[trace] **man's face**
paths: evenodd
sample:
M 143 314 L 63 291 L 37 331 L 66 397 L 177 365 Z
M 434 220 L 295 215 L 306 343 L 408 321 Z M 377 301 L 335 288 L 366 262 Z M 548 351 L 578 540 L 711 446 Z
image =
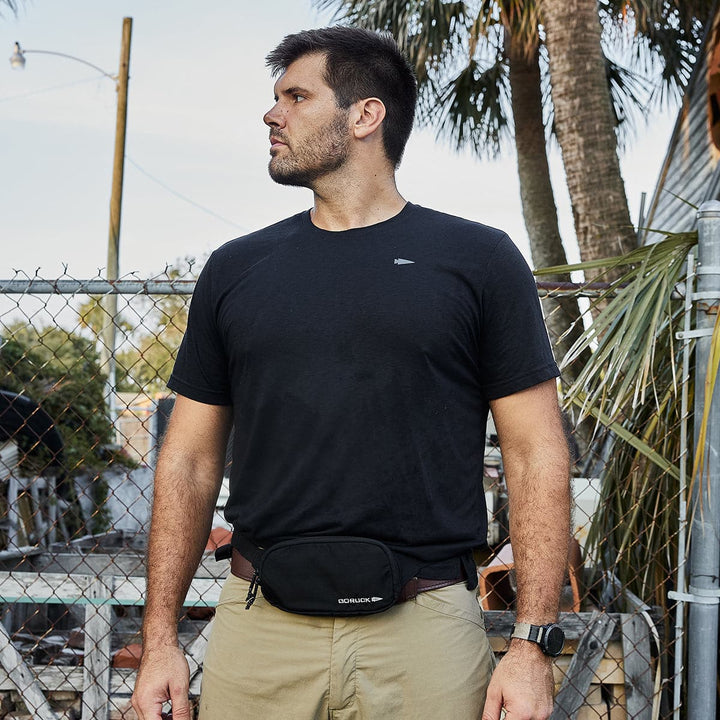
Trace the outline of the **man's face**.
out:
M 271 178 L 280 184 L 302 186 L 312 188 L 317 180 L 328 173 L 338 169 L 346 162 L 350 151 L 350 134 L 348 124 L 348 112 L 337 107 L 334 92 L 324 81 L 325 58 L 320 54 L 311 54 L 300 58 L 291 64 L 275 84 L 275 105 L 265 114 L 263 121 L 270 127 L 271 155 L 269 170 Z

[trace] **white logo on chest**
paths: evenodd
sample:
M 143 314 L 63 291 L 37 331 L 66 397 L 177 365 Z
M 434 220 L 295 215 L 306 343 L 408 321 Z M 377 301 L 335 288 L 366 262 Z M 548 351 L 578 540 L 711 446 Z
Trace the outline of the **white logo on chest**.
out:
M 402 258 L 395 258 L 394 260 L 394 264 L 397 265 L 413 264 L 416 262 L 414 261 Z

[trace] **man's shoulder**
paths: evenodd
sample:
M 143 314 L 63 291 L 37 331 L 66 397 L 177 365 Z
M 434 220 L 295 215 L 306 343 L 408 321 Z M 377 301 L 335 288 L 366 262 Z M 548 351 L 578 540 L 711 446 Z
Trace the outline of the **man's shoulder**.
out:
M 303 224 L 303 217 L 307 210 L 260 229 L 233 239 L 223 244 L 212 253 L 214 260 L 230 261 L 243 256 L 251 255 L 255 252 L 273 248 L 279 243 L 300 230 Z
M 454 248 L 460 252 L 464 249 L 473 253 L 482 252 L 487 258 L 491 257 L 495 250 L 504 245 L 514 245 L 504 230 L 476 221 L 418 205 L 414 205 L 412 215 L 414 228 L 436 246 L 447 250 Z
M 443 232 L 452 233 L 457 236 L 476 240 L 480 239 L 492 242 L 496 242 L 507 237 L 507 233 L 500 229 L 477 221 L 418 205 L 414 205 L 414 216 L 416 221 L 426 227 Z

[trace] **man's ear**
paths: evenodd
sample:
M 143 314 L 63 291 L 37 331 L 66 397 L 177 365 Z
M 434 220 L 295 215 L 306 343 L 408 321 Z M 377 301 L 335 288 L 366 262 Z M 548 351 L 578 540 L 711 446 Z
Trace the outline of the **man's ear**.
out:
M 379 99 L 374 97 L 361 100 L 355 103 L 355 112 L 353 115 L 353 121 L 352 128 L 356 138 L 361 139 L 365 139 L 378 129 L 385 117 L 386 113 L 386 109 L 384 103 Z

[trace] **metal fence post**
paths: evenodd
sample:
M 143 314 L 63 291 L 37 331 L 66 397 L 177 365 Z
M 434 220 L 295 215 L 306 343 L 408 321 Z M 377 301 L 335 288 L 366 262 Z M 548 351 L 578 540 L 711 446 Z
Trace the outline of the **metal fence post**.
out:
M 702 477 L 697 478 L 693 485 L 691 543 L 689 581 L 690 604 L 688 630 L 688 719 L 716 718 L 718 613 L 718 597 L 720 562 L 720 385 L 717 384 L 711 401 L 705 447 L 705 465 Z M 710 201 L 702 204 L 698 212 L 699 244 L 698 248 L 697 319 L 697 331 L 710 330 L 697 338 L 696 349 L 695 404 L 694 408 L 696 451 L 700 421 L 704 411 L 704 389 L 711 346 L 711 334 L 720 304 L 720 201 Z

